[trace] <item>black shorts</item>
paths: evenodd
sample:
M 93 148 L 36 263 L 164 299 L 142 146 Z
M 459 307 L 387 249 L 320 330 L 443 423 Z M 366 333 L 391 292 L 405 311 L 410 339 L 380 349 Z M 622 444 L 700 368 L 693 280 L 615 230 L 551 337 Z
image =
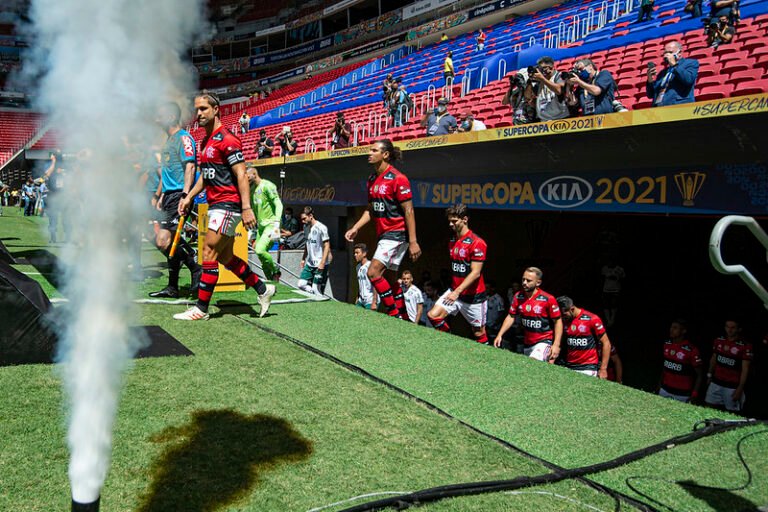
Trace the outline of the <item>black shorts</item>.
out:
M 158 218 L 161 229 L 172 231 L 175 231 L 179 221 L 178 206 L 182 197 L 183 191 L 174 191 L 164 192 L 160 211 L 159 212 Z

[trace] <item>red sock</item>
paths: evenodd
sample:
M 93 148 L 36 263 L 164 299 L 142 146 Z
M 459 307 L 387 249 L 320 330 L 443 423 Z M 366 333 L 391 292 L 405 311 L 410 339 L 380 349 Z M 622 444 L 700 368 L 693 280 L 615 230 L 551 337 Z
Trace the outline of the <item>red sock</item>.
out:
M 381 301 L 387 309 L 387 314 L 390 316 L 400 317 L 399 310 L 396 305 L 392 290 L 389 283 L 382 277 L 377 277 L 379 278 L 371 279 L 371 283 L 378 295 Z
M 444 332 L 450 332 L 450 327 L 445 318 L 439 319 L 441 318 L 434 318 L 428 315 L 428 318 L 433 327 L 437 330 Z
M 203 270 L 198 290 L 198 294 L 197 307 L 204 312 L 208 311 L 209 304 L 217 282 L 219 277 L 218 261 L 204 261 L 202 266 Z
M 232 272 L 245 283 L 247 287 L 255 289 L 259 295 L 263 294 L 266 290 L 266 286 L 258 277 L 255 273 L 251 271 L 247 264 L 241 259 L 233 255 L 229 262 L 225 264 L 225 267 Z
M 393 296 L 395 303 L 395 305 L 399 311 L 400 318 L 405 320 L 409 320 L 401 284 L 398 281 L 393 288 Z
M 486 332 L 484 330 L 482 334 L 482 335 L 478 337 L 475 338 L 478 343 L 482 343 L 484 344 L 488 342 L 488 337 Z

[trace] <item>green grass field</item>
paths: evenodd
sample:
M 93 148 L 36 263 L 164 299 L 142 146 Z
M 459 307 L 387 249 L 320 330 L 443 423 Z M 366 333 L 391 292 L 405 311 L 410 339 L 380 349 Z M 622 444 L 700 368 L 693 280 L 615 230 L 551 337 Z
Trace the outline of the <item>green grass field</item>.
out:
M 101 497 L 104 511 L 305 511 L 368 493 L 410 491 L 453 483 L 503 479 L 547 473 L 548 468 L 376 382 L 287 341 L 292 337 L 359 368 L 441 409 L 461 421 L 559 466 L 571 468 L 602 461 L 691 430 L 695 421 L 724 414 L 679 403 L 575 373 L 339 303 L 275 304 L 266 318 L 258 319 L 254 292 L 214 295 L 214 300 L 243 303 L 240 307 L 221 307 L 209 322 L 183 323 L 170 318 L 184 306 L 141 305 L 138 325 L 159 325 L 194 352 L 194 356 L 136 360 L 127 376 L 115 430 L 112 466 Z M 47 364 L 0 368 L 0 510 L 23 511 L 66 510 L 69 499 L 63 401 L 56 368 Z M 748 479 L 736 453 L 736 443 L 746 435 L 766 429 L 755 427 L 719 434 L 589 478 L 661 510 L 747 510 L 768 504 L 768 433 L 745 438 L 741 450 L 753 473 L 752 484 L 738 491 L 705 491 L 679 486 L 679 480 L 726 488 L 737 488 Z M 447 500 L 422 507 L 434 511 L 557 510 L 615 510 L 615 500 L 580 481 L 570 480 L 513 494 L 500 493 Z M 17 209 L 7 208 L 0 220 L 0 237 L 11 252 L 37 262 L 16 268 L 40 282 L 50 297 L 61 297 L 53 271 L 40 262 L 58 250 L 45 244 L 44 219 L 19 217 Z M 144 244 L 143 262 L 151 277 L 136 286 L 137 297 L 164 284 L 159 252 Z M 294 296 L 288 288 L 281 288 L 277 299 Z M 630 490 L 628 479 L 643 495 Z

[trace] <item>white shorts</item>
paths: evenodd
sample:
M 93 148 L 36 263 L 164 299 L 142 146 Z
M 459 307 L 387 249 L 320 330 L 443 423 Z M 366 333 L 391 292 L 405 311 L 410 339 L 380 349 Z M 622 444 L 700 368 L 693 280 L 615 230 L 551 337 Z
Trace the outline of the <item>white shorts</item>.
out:
M 234 237 L 236 233 L 236 229 L 241 220 L 241 214 L 225 209 L 213 209 L 208 211 L 208 230 L 211 230 L 225 236 Z
M 666 398 L 670 398 L 681 402 L 688 403 L 690 400 L 690 396 L 682 395 L 675 394 L 667 392 L 664 388 L 660 388 L 659 392 L 659 396 L 665 397 Z
M 598 375 L 598 371 L 596 370 L 573 370 L 579 373 L 592 377 L 597 377 Z
M 453 291 L 449 289 L 437 300 L 436 304 L 445 309 L 449 315 L 454 316 L 460 312 L 470 325 L 477 328 L 483 327 L 486 323 L 487 311 L 487 300 L 480 303 L 469 304 L 458 300 L 449 305 L 443 300 Z
M 745 400 L 745 395 L 743 392 L 741 398 L 737 401 L 733 400 L 732 395 L 736 388 L 728 388 L 711 382 L 706 393 L 705 402 L 712 405 L 723 405 L 727 411 L 741 411 Z
M 524 355 L 539 361 L 548 362 L 551 351 L 551 345 L 547 343 L 541 342 L 535 344 L 531 346 L 526 346 L 524 349 Z
M 397 270 L 404 257 L 409 245 L 407 241 L 397 241 L 384 239 L 379 241 L 373 258 L 383 263 L 385 267 L 390 270 Z

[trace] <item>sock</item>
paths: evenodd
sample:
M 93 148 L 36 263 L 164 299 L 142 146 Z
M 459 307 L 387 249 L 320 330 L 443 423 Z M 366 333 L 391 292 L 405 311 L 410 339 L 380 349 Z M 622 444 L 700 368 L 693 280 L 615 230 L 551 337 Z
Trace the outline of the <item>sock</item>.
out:
M 193 273 L 197 271 L 201 267 L 197 262 L 194 250 L 192 248 L 186 241 L 182 239 L 179 244 L 177 248 L 176 256 L 178 256 L 183 264 Z
M 266 286 L 263 281 L 260 280 L 256 274 L 252 272 L 246 263 L 241 259 L 234 255 L 229 262 L 225 264 L 225 267 L 236 275 L 245 283 L 247 287 L 254 288 L 259 295 L 266 293 Z
M 433 327 L 437 330 L 444 332 L 450 332 L 450 327 L 445 318 L 440 319 L 438 318 L 434 318 L 428 315 L 428 318 Z
M 379 296 L 380 301 L 386 307 L 388 316 L 400 317 L 400 314 L 399 310 L 395 304 L 395 300 L 393 296 L 392 290 L 388 282 L 382 277 L 381 277 L 370 280 L 372 285 L 376 290 Z
M 169 274 L 168 281 L 168 286 L 174 288 L 178 289 L 179 273 L 181 265 L 181 260 L 180 262 L 178 251 L 173 258 L 167 257 L 167 261 Z
M 399 317 L 404 320 L 409 321 L 409 319 L 407 311 L 402 288 L 398 281 L 393 288 L 393 296 L 396 306 L 399 311 Z
M 202 266 L 203 270 L 199 286 L 197 306 L 201 311 L 206 312 L 208 311 L 208 307 L 219 276 L 218 261 L 205 261 Z
M 484 330 L 481 336 L 476 336 L 475 338 L 478 343 L 486 344 L 488 341 L 488 337 L 486 332 Z
M 315 291 L 313 287 L 308 284 L 310 283 L 306 280 L 300 279 L 298 281 L 298 288 L 303 291 L 314 295 Z

